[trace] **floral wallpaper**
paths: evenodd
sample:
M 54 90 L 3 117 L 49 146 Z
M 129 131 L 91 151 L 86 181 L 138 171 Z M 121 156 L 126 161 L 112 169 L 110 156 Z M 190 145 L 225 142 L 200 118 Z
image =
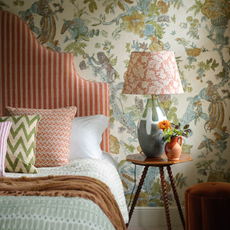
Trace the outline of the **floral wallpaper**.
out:
M 146 101 L 149 96 L 125 95 L 121 93 L 131 52 L 136 51 L 173 51 L 175 54 L 184 91 L 184 94 L 159 96 L 160 103 L 170 121 L 174 123 L 189 124 L 192 131 L 190 136 L 183 140 L 183 152 L 192 156 L 194 161 L 172 166 L 172 169 L 181 202 L 183 203 L 184 191 L 190 186 L 197 183 L 209 181 L 217 181 L 230 182 L 230 145 L 229 141 L 230 115 L 230 82 L 229 78 L 230 64 L 230 2 L 226 0 L 70 0 L 0 0 L 0 8 L 15 13 L 27 23 L 38 39 L 48 49 L 73 53 L 76 69 L 83 78 L 94 81 L 106 81 L 110 87 L 111 154 L 117 162 L 128 204 L 134 184 L 134 165 L 125 161 L 127 155 L 140 152 L 137 136 L 136 125 L 145 106 Z M 158 168 L 150 168 L 138 201 L 138 206 L 145 206 L 158 207 L 163 206 L 163 199 Z M 174 199 L 167 172 L 165 172 L 168 196 L 171 207 L 176 205 Z M 136 171 L 137 182 L 134 193 L 144 167 L 137 166 Z

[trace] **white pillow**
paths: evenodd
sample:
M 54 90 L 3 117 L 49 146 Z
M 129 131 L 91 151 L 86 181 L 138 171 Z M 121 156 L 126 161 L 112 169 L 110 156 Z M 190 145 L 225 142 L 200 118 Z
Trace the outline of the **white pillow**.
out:
M 102 159 L 108 162 L 113 165 L 116 169 L 118 172 L 118 167 L 116 161 L 114 159 L 109 153 L 102 151 Z
M 70 146 L 69 155 L 68 159 L 70 160 L 84 158 L 102 159 L 102 151 L 100 147 L 100 144 L 102 139 L 102 135 L 105 130 L 108 126 L 109 118 L 103 115 L 92 115 L 94 116 L 75 117 L 72 122 L 72 128 L 70 138 Z

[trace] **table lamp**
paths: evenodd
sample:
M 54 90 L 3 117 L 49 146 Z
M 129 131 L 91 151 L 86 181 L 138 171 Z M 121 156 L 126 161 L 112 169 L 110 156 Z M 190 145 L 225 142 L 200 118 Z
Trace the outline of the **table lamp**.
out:
M 158 97 L 155 95 L 164 94 L 174 94 L 183 93 L 183 90 L 175 57 L 173 52 L 161 51 L 163 52 L 132 52 L 131 55 L 123 87 L 122 94 L 151 95 L 147 102 L 146 106 L 137 126 L 138 140 L 143 153 L 150 158 L 160 157 L 164 152 L 164 146 L 162 143 L 162 136 L 161 132 L 158 128 L 158 124 L 160 121 L 167 120 L 167 118 L 164 111 L 159 104 Z

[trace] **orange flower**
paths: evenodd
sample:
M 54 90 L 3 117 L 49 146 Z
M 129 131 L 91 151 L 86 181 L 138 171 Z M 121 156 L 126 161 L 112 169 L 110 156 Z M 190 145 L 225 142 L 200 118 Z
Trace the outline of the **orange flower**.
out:
M 165 128 L 167 131 L 168 128 L 172 129 L 170 121 L 166 120 L 164 120 L 158 123 L 158 129 L 162 129 L 164 132 Z

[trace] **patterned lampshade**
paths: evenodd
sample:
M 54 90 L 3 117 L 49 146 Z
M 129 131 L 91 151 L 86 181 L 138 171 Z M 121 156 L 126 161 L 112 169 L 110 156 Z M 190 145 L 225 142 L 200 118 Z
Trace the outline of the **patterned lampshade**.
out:
M 161 51 L 163 52 L 132 52 L 131 55 L 128 68 L 123 87 L 122 93 L 125 94 L 155 95 L 162 94 L 174 94 L 183 93 L 183 91 L 175 57 L 173 52 Z

